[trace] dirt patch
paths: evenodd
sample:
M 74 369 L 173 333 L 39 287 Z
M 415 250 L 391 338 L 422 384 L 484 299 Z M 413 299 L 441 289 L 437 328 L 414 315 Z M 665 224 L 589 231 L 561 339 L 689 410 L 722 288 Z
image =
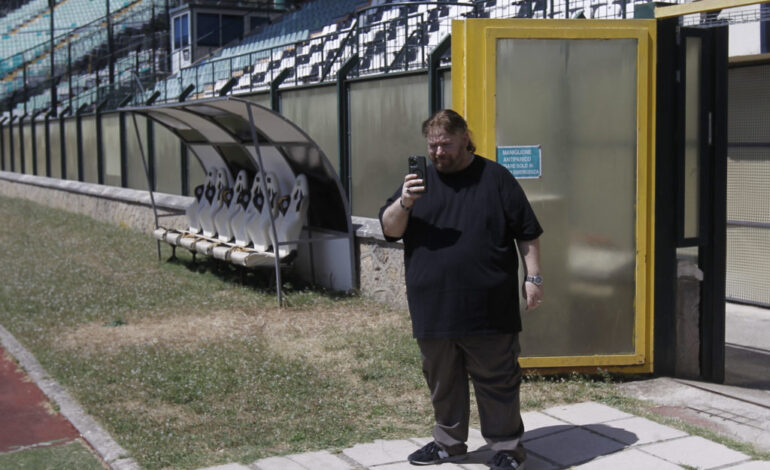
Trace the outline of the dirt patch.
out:
M 191 426 L 203 424 L 203 418 L 193 412 L 187 407 L 165 403 L 161 403 L 150 405 L 148 403 L 139 401 L 127 401 L 114 405 L 124 410 L 126 414 L 146 417 L 154 422 L 161 424 L 172 422 L 179 426 Z
M 349 306 L 338 306 L 332 305 L 307 309 L 266 309 L 255 311 L 222 310 L 185 315 L 172 313 L 160 318 L 136 318 L 127 314 L 125 323 L 118 326 L 100 323 L 90 323 L 64 331 L 54 344 L 62 350 L 78 351 L 90 353 L 117 353 L 122 347 L 157 345 L 173 348 L 191 347 L 224 340 L 255 336 L 262 338 L 277 352 L 289 356 L 301 355 L 317 359 L 334 361 L 341 359 L 337 352 L 326 347 L 330 339 L 343 337 L 363 328 L 375 328 L 393 325 L 408 328 L 408 319 L 401 313 L 388 310 L 380 311 L 374 306 L 365 305 L 360 311 L 351 312 Z
M 174 315 L 162 318 L 131 320 L 119 326 L 92 323 L 86 324 L 64 332 L 55 344 L 61 349 L 108 353 L 127 346 L 150 345 L 164 345 L 172 348 L 206 343 L 218 340 L 256 334 L 264 327 L 264 319 L 237 312 L 220 311 L 205 315 Z

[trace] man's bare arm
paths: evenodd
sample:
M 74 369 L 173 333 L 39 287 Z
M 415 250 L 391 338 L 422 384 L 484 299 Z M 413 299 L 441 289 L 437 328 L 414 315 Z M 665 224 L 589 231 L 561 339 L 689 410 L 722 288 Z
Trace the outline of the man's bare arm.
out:
M 401 196 L 384 211 L 382 218 L 382 223 L 383 233 L 388 236 L 398 238 L 402 237 L 407 228 L 410 211 L 415 201 L 420 197 L 423 190 L 422 180 L 417 178 L 415 174 L 408 174 L 405 178 Z
M 533 276 L 541 274 L 540 267 L 540 257 L 539 253 L 540 249 L 539 238 L 538 239 L 526 241 L 518 241 L 518 245 L 524 264 L 525 276 Z M 543 301 L 544 295 L 544 291 L 543 286 L 538 286 L 530 282 L 524 282 L 522 289 L 522 293 L 526 300 L 528 310 L 535 308 Z

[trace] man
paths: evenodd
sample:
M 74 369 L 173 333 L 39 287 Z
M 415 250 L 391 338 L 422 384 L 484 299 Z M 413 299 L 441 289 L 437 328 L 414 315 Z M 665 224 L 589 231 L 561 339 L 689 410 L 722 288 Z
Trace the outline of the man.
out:
M 537 307 L 544 297 L 540 274 L 538 238 L 542 230 L 523 191 L 511 173 L 499 164 L 477 156 L 465 120 L 453 110 L 442 110 L 423 123 L 423 134 L 426 138 L 431 163 L 424 182 L 414 174 L 406 175 L 403 184 L 380 211 L 380 220 L 385 238 L 393 242 L 403 237 L 407 294 L 414 334 L 421 351 L 423 368 L 435 413 L 434 441 L 409 456 L 411 464 L 424 465 L 462 460 L 466 455 L 470 406 L 468 375 L 472 379 L 478 402 L 482 434 L 495 454 L 488 464 L 495 470 L 521 469 L 526 456 L 520 441 L 524 431 L 520 416 L 519 395 L 521 372 L 518 362 L 521 321 L 519 312 L 517 243 L 525 264 L 526 278 L 522 288 L 528 310 Z

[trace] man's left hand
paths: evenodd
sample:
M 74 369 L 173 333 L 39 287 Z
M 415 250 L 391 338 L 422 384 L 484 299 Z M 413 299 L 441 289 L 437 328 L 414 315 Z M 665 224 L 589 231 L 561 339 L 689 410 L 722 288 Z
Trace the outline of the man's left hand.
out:
M 522 292 L 527 304 L 526 309 L 528 311 L 532 310 L 538 307 L 542 303 L 544 296 L 544 292 L 543 285 L 539 286 L 531 282 L 525 282 L 522 288 Z

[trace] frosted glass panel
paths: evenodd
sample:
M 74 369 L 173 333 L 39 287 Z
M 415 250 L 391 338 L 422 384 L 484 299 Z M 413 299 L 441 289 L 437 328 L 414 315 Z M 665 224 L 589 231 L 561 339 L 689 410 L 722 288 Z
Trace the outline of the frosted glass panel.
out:
M 686 37 L 685 52 L 686 50 L 685 73 L 686 80 L 685 89 L 685 135 L 683 180 L 684 186 L 684 238 L 690 238 L 699 237 L 699 199 L 700 151 L 699 147 L 700 139 L 700 83 L 701 55 L 702 39 L 697 37 Z
M 423 76 L 408 76 L 393 79 L 353 83 L 350 90 L 351 118 L 352 178 L 353 182 L 352 207 L 353 215 L 377 218 L 380 206 L 401 184 L 406 173 L 408 155 L 426 155 L 427 145 L 421 131 L 421 124 L 428 117 L 428 86 Z
M 104 180 L 105 184 L 113 186 L 120 186 L 121 182 L 120 127 L 118 114 L 106 114 L 102 116 L 103 145 L 104 165 Z
M 81 118 L 81 125 L 83 157 L 83 173 L 85 182 L 94 183 L 98 183 L 97 139 L 96 136 L 96 115 L 88 115 Z
M 301 128 L 320 146 L 335 171 L 339 171 L 339 155 L 337 116 L 337 95 L 336 86 L 319 88 L 302 89 L 283 92 L 281 96 L 281 114 Z
M 10 135 L 9 126 L 6 121 L 6 124 L 2 126 L 2 141 L 3 149 L 2 158 L 3 158 L 1 167 L 6 171 L 10 171 L 10 155 L 11 139 Z
M 12 144 L 12 160 L 11 171 L 21 173 L 21 139 L 20 134 L 21 132 L 21 128 L 18 124 L 18 118 L 13 124 L 11 144 Z
M 78 180 L 78 159 L 77 136 L 77 122 L 75 117 L 65 118 L 65 131 L 62 137 L 65 145 L 66 172 L 65 179 L 72 180 Z
M 50 119 L 49 123 L 50 147 L 50 162 L 51 172 L 50 176 L 54 178 L 62 178 L 62 174 L 61 169 L 62 165 L 61 142 L 60 120 L 56 119 Z
M 636 64 L 637 44 L 635 39 L 594 40 L 542 39 L 501 39 L 497 44 L 496 146 L 542 145 L 542 178 L 520 180 L 545 230 L 541 243 L 541 260 L 547 299 L 537 311 L 523 314 L 522 348 L 528 356 L 559 356 L 633 353 L 635 273 L 636 133 Z M 554 327 L 564 334 L 554 336 Z
M 45 120 L 39 120 L 35 122 L 35 136 L 37 175 L 50 176 L 46 174 L 46 157 Z
M 148 190 L 148 185 L 147 178 L 142 160 L 143 153 L 146 160 L 147 156 L 147 123 L 146 118 L 127 112 L 125 121 L 126 125 L 126 174 L 127 187 L 134 189 Z M 136 120 L 136 128 L 134 125 L 134 116 Z M 140 148 L 139 139 L 141 140 L 142 147 Z M 137 130 L 138 128 L 139 138 L 137 138 Z
M 23 126 L 24 162 L 24 173 L 29 174 L 33 174 L 34 167 L 33 164 L 33 144 L 31 124 L 30 125 L 29 120 L 25 120 L 25 124 Z
M 181 156 L 181 142 L 179 138 L 165 127 L 161 125 L 154 125 L 155 151 L 155 165 L 156 191 L 172 194 L 181 194 L 182 187 Z

